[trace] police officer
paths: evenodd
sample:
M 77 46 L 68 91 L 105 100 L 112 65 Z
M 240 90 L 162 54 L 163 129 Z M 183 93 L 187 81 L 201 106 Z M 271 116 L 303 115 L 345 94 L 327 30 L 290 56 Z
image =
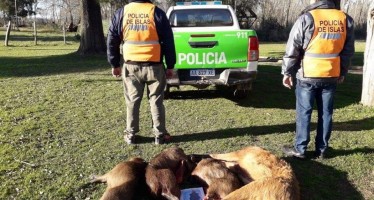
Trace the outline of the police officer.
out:
M 287 155 L 304 159 L 307 146 L 310 141 L 310 124 L 314 101 L 316 101 L 318 113 L 318 122 L 315 140 L 315 157 L 324 158 L 328 147 L 332 129 L 333 101 L 337 83 L 342 83 L 347 73 L 351 57 L 354 53 L 354 43 L 353 20 L 350 16 L 339 10 L 340 0 L 311 0 L 310 4 L 302 13 L 294 25 L 290 33 L 282 66 L 283 81 L 283 85 L 288 88 L 293 87 L 293 79 L 296 73 L 296 88 L 295 92 L 296 96 L 296 137 L 293 147 L 287 146 L 283 146 L 283 152 Z
M 166 85 L 166 77 L 172 73 L 176 60 L 175 49 L 173 35 L 169 22 L 164 11 L 157 7 L 148 0 L 130 0 L 128 4 L 116 11 L 111 22 L 107 39 L 107 54 L 108 60 L 112 67 L 112 75 L 116 77 L 122 76 L 127 110 L 127 124 L 124 137 L 125 141 L 129 144 L 135 144 L 135 135 L 139 130 L 139 110 L 145 86 L 147 86 L 147 93 L 151 109 L 153 129 L 156 144 L 167 142 L 170 138 L 165 125 L 165 109 L 163 104 L 164 94 L 164 89 Z M 123 68 L 119 67 L 121 58 L 120 51 L 120 44 L 123 43 L 122 49 L 124 62 Z M 166 74 L 162 59 L 165 58 L 166 68 Z

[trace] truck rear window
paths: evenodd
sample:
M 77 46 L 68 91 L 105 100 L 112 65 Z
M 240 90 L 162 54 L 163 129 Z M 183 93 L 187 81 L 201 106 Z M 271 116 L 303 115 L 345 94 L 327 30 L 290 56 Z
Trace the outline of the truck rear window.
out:
M 222 26 L 232 26 L 233 24 L 233 19 L 229 11 L 230 10 L 222 9 L 188 9 L 184 10 L 174 10 L 171 14 L 169 20 L 171 24 L 172 27 L 201 27 Z

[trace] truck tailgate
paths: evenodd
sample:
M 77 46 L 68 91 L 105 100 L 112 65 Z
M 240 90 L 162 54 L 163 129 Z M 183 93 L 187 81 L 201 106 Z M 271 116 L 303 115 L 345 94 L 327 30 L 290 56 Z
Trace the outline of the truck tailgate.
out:
M 197 69 L 206 68 L 242 68 L 247 67 L 248 61 L 248 38 L 251 36 L 257 36 L 254 30 L 237 30 L 235 31 L 225 31 L 203 32 L 174 32 L 174 37 L 175 41 L 177 58 L 176 69 L 189 69 L 193 68 Z

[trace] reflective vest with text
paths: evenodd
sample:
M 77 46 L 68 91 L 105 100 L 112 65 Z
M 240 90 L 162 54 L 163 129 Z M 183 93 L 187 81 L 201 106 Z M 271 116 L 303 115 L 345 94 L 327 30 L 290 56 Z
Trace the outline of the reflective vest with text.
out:
M 340 77 L 340 57 L 339 55 L 343 48 L 346 40 L 346 15 L 342 11 L 334 9 L 318 9 L 310 11 L 310 12 L 313 17 L 314 21 L 314 25 L 315 29 L 312 37 L 310 42 L 305 51 L 305 54 L 303 60 L 303 65 L 304 77 L 315 78 L 319 78 Z
M 134 3 L 130 3 L 124 7 L 123 25 L 123 52 L 124 60 L 127 61 L 152 62 L 161 62 L 161 48 L 156 28 L 154 16 L 155 6 L 151 3 Z

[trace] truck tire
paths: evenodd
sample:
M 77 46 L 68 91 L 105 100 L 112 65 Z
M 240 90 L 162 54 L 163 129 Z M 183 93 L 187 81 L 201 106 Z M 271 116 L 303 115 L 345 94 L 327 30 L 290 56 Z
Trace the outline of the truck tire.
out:
M 241 84 L 234 87 L 233 90 L 233 94 L 234 98 L 239 99 L 244 99 L 248 97 L 251 89 L 252 87 L 252 83 L 244 83 L 246 84 Z
M 233 93 L 234 98 L 239 99 L 244 99 L 249 96 L 249 90 L 241 90 L 235 89 Z
M 167 84 L 164 90 L 164 99 L 170 99 L 170 85 Z

